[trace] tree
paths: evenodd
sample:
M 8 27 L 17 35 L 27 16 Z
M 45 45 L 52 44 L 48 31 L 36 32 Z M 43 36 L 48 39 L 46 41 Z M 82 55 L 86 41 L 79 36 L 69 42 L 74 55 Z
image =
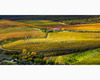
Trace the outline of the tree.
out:
M 21 55 L 21 59 L 26 59 L 27 57 L 27 50 L 25 49 L 23 49 Z

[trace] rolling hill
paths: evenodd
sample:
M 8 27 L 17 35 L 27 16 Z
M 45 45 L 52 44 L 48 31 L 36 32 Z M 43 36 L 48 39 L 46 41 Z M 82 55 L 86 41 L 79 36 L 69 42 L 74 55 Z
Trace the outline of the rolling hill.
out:
M 32 51 L 47 50 L 51 50 L 66 49 L 70 49 L 85 48 L 91 48 L 100 47 L 100 39 L 99 35 L 100 33 L 84 33 L 68 32 L 57 32 L 59 33 L 49 33 L 49 37 L 48 37 L 45 39 L 28 39 L 26 43 L 26 40 L 22 40 L 16 41 L 12 43 L 4 44 L 3 47 L 4 48 L 18 50 L 27 49 L 28 51 Z M 56 34 L 58 35 L 56 36 L 55 34 Z

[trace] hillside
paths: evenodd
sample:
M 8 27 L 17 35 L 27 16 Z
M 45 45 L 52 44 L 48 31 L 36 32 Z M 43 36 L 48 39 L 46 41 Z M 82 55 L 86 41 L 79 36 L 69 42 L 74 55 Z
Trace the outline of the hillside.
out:
M 32 38 L 45 38 L 46 37 L 46 33 L 42 33 L 41 34 L 40 29 L 34 27 L 38 27 L 36 26 L 27 24 L 19 22 L 7 20 L 0 20 L 0 45 L 6 43 L 10 43 L 8 42 L 12 43 L 11 42 L 23 39 Z
M 100 65 L 100 53 L 97 54 L 86 59 L 76 63 L 75 65 Z
M 1 20 L 0 21 L 0 64 L 59 64 L 63 65 L 88 64 L 100 64 L 99 60 L 100 54 L 99 56 L 100 50 L 100 22 L 99 24 L 100 17 L 98 16 L 54 16 L 47 15 L 43 16 L 0 16 Z
M 18 50 L 27 49 L 28 51 L 32 51 L 47 50 L 52 50 L 67 49 L 71 49 L 86 48 L 91 48 L 100 47 L 100 39 L 99 35 L 100 33 L 84 33 L 68 32 L 59 32 L 57 33 L 50 33 L 48 38 L 47 36 L 47 39 L 29 39 L 27 40 L 28 42 L 26 43 L 26 40 L 24 40 L 14 41 L 16 42 L 5 44 L 4 43 L 3 48 Z
M 49 26 L 56 25 L 54 26 L 59 25 L 61 25 L 57 22 L 56 22 L 48 20 L 17 20 L 15 21 L 20 22 L 33 25 L 38 26 Z
M 69 30 L 73 30 L 84 31 L 100 31 L 100 23 L 96 23 L 92 24 L 83 24 L 71 25 L 65 27 L 65 29 Z
M 3 29 L 7 29 L 20 28 L 36 28 L 40 26 L 36 26 L 32 25 L 19 22 L 15 21 L 7 20 L 0 20 L 0 30 Z
M 51 61 L 55 63 L 54 64 L 66 65 L 70 64 L 68 65 L 100 65 L 100 48 L 97 48 L 97 49 L 85 51 L 84 52 L 80 52 L 71 54 L 56 56 L 49 57 L 48 56 L 47 61 Z

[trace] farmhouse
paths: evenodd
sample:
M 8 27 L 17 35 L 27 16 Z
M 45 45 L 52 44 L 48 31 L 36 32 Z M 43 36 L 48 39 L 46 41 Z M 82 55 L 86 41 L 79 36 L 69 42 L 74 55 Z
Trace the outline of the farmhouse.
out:
M 63 29 L 60 28 L 51 28 L 53 29 L 49 29 L 48 32 L 60 31 Z

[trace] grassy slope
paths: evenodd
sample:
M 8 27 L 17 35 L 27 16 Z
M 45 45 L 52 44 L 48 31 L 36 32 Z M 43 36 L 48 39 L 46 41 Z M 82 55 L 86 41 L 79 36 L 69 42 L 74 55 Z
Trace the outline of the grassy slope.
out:
M 82 61 L 75 63 L 75 65 L 100 65 L 100 51 L 98 55 L 97 53 L 96 55 Z
M 60 49 L 70 49 L 68 48 L 72 49 L 75 48 L 79 48 L 94 47 L 99 47 L 100 45 L 100 40 L 99 33 L 84 33 L 68 32 L 60 32 L 56 33 L 50 33 L 49 37 L 46 39 L 31 39 L 27 40 L 27 43 L 26 40 L 22 40 L 7 44 L 3 45 L 4 48 L 19 50 L 26 49 L 30 51 L 45 50 Z M 57 37 L 56 35 L 57 33 Z
M 98 64 L 100 64 L 100 48 L 92 50 L 91 50 L 79 53 L 75 53 L 67 55 L 62 55 L 62 59 L 60 61 L 60 64 L 66 64 L 67 63 L 71 65 L 75 65 L 79 64 L 77 65 L 86 64 L 95 64 L 93 65 Z M 59 63 L 59 58 L 58 57 L 60 56 L 55 56 L 57 57 L 48 57 L 47 60 L 51 60 L 55 62 L 56 61 L 58 61 Z

